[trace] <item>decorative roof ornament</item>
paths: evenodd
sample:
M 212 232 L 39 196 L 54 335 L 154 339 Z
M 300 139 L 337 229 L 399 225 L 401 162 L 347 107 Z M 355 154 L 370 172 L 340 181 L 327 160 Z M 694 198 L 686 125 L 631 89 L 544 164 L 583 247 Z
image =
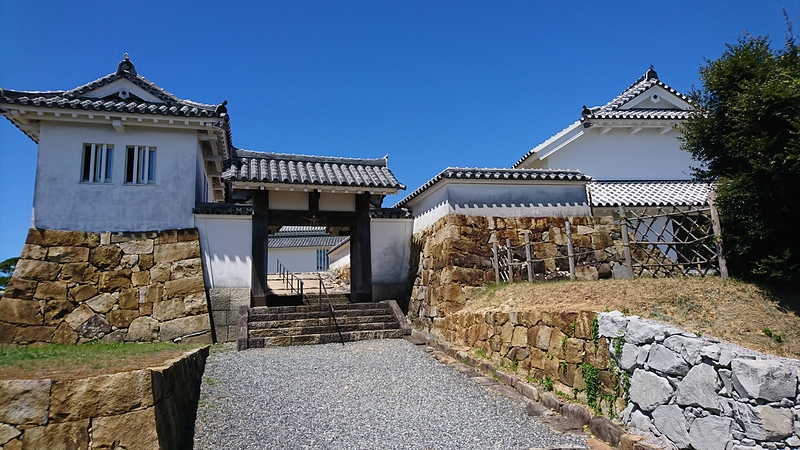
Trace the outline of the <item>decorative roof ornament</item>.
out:
M 589 109 L 586 105 L 583 105 L 582 111 L 581 116 L 582 114 L 582 119 L 584 119 L 584 128 L 589 128 L 593 125 L 592 124 L 589 120 L 587 120 L 591 115 L 593 110 Z
M 116 74 L 118 76 L 124 76 L 125 74 L 133 76 L 137 76 L 135 68 L 133 64 L 130 60 L 128 52 L 123 55 L 124 60 L 119 63 L 118 68 Z
M 656 70 L 655 72 L 654 67 L 651 63 L 649 70 L 646 72 L 645 76 L 645 80 L 649 80 L 653 79 L 654 80 L 658 80 L 658 76 Z
M 221 116 L 223 114 L 227 114 L 227 108 L 226 106 L 228 102 L 225 100 L 215 108 L 215 113 Z

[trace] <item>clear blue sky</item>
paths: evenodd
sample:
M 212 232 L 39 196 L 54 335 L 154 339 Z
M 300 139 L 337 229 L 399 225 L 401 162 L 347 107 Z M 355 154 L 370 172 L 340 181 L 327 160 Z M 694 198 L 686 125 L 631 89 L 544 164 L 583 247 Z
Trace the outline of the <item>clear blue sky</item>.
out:
M 115 71 L 123 53 L 128 52 L 139 73 L 178 97 L 215 105 L 227 99 L 235 147 L 255 150 L 336 156 L 381 157 L 388 152 L 390 169 L 410 189 L 384 201 L 389 206 L 448 166 L 509 167 L 526 152 L 580 117 L 581 105 L 599 106 L 617 95 L 654 64 L 662 81 L 684 93 L 698 83 L 698 70 L 705 58 L 715 58 L 742 33 L 771 36 L 774 45 L 782 45 L 786 29 L 781 7 L 785 5 L 800 35 L 800 4 L 797 0 L 636 2 L 543 1 L 507 2 L 382 0 L 360 1 L 141 1 L 133 2 L 0 0 L 0 87 L 19 90 L 67 90 Z M 4 207 L 0 219 L 0 260 L 19 255 L 30 222 L 37 146 L 5 119 L 0 119 L 0 185 Z

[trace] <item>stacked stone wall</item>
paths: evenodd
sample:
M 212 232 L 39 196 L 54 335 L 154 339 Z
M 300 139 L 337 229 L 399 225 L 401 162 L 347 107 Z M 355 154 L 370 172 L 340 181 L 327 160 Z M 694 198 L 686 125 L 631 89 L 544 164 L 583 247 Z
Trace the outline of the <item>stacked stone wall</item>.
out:
M 109 342 L 132 341 L 168 341 L 181 338 L 188 342 L 211 342 L 211 327 L 201 259 L 199 236 L 196 229 L 174 230 L 134 233 L 97 233 L 39 229 L 31 229 L 13 275 L 0 302 L 0 343 L 32 344 L 37 343 L 60 343 L 71 344 L 98 341 Z
M 426 330 L 449 314 L 462 309 L 468 297 L 480 291 L 482 286 L 495 282 L 495 274 L 492 259 L 492 246 L 489 242 L 492 235 L 501 245 L 509 238 L 513 247 L 524 243 L 524 232 L 529 232 L 534 259 L 541 260 L 534 263 L 533 270 L 538 280 L 549 280 L 569 278 L 569 268 L 565 218 L 530 218 L 484 217 L 449 214 L 431 226 L 413 235 L 410 273 L 412 286 L 408 314 L 417 326 Z M 615 272 L 623 276 L 621 236 L 611 217 L 569 217 L 576 257 L 576 278 L 588 280 L 615 276 Z M 517 248 L 513 257 L 520 262 L 525 260 L 525 248 Z
M 251 289 L 247 288 L 211 288 L 209 292 L 216 342 L 236 342 L 238 338 L 238 315 L 240 306 L 250 306 Z
M 597 325 L 597 312 L 500 312 L 490 311 L 478 313 L 465 312 L 448 315 L 441 323 L 441 328 L 436 330 L 447 341 L 462 348 L 466 351 L 487 359 L 519 377 L 538 382 L 565 396 L 591 404 L 599 411 L 603 411 L 613 416 L 625 408 L 625 402 L 620 400 L 622 389 L 618 372 L 610 357 L 608 339 L 599 336 Z M 583 370 L 593 370 L 596 376 L 594 385 L 587 386 Z
M 62 381 L 49 379 L 0 381 L 0 447 L 6 450 L 33 449 L 84 449 L 88 448 L 109 449 L 175 449 L 191 447 L 196 411 L 208 347 L 188 353 L 159 367 L 75 380 Z
M 599 334 L 611 342 L 610 352 L 619 368 L 630 376 L 630 387 L 627 406 L 621 415 L 622 420 L 632 427 L 652 432 L 663 439 L 666 445 L 681 448 L 723 450 L 800 449 L 800 388 L 799 384 L 800 361 L 777 358 L 720 342 L 701 338 L 691 333 L 633 316 L 624 316 L 618 312 L 599 314 Z
M 473 357 L 486 358 L 506 372 L 538 383 L 575 400 L 593 404 L 596 412 L 620 418 L 625 425 L 654 434 L 666 448 L 724 450 L 800 449 L 800 361 L 777 358 L 722 342 L 701 338 L 676 328 L 617 312 L 605 313 L 586 312 L 572 313 L 546 312 L 490 312 L 477 313 L 462 312 L 446 316 L 436 330 L 449 343 L 461 348 Z M 587 369 L 596 373 L 596 388 L 592 388 L 585 373 Z

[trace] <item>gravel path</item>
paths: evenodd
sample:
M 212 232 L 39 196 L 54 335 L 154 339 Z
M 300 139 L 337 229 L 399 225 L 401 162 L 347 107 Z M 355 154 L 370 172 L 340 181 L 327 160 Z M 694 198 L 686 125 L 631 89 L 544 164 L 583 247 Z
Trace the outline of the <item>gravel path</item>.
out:
M 484 449 L 585 448 L 585 437 L 559 434 L 535 422 L 524 413 L 524 403 L 500 396 L 480 386 L 403 340 L 373 340 L 354 343 L 260 349 L 237 352 L 232 349 L 212 354 L 207 360 L 195 428 L 194 449 L 262 449 L 285 448 L 364 449 Z

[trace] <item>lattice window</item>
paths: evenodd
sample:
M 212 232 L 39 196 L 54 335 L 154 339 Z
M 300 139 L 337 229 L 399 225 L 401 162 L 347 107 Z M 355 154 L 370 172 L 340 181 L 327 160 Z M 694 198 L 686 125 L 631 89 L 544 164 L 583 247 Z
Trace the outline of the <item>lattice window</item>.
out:
M 98 183 L 111 183 L 113 170 L 113 145 L 105 144 L 84 144 L 83 149 L 82 161 L 81 182 Z

